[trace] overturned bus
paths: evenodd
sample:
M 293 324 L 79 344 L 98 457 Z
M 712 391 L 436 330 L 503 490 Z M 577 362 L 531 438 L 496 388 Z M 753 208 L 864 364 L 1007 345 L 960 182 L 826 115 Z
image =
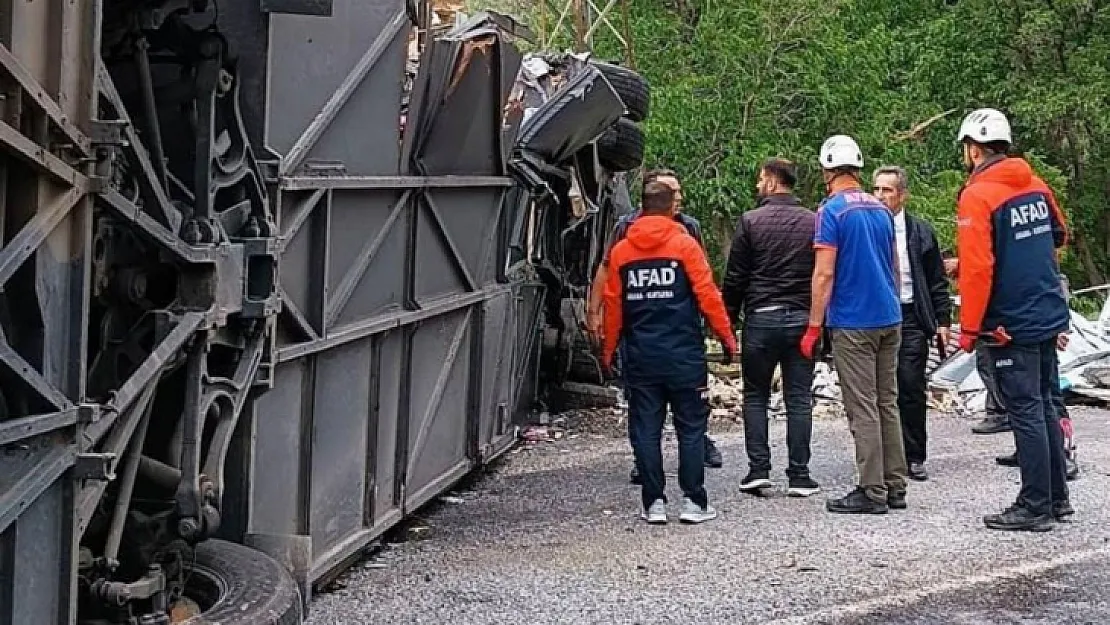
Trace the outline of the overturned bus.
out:
M 300 623 L 313 585 L 349 565 L 377 537 L 471 471 L 510 448 L 517 425 L 547 392 L 590 361 L 576 317 L 614 217 L 631 208 L 625 177 L 642 162 L 648 86 L 625 68 L 574 55 L 521 55 L 527 28 L 502 15 L 484 14 L 437 30 L 427 3 L 392 0 L 0 0 L 0 500 L 0 624 Z

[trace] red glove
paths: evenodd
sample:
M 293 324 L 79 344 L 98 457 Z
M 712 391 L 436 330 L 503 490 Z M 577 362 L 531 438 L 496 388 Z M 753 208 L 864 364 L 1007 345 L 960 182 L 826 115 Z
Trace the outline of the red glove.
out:
M 809 325 L 804 335 L 801 340 L 801 351 L 804 357 L 813 361 L 816 347 L 821 338 L 822 326 Z
M 978 336 L 978 331 L 966 330 L 961 328 L 961 331 L 958 343 L 961 350 L 970 353 L 974 352 L 975 346 Z

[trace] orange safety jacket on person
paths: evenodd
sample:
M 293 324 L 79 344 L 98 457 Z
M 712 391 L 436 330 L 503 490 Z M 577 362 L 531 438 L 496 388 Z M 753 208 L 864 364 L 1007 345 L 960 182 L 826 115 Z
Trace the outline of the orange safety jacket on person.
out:
M 990 333 L 1000 328 L 1016 343 L 1030 344 L 1048 340 L 1068 328 L 1070 315 L 1061 285 L 1056 249 L 1066 244 L 1067 234 L 1064 219 L 1052 192 L 1022 158 L 1003 158 L 983 165 L 974 172 L 958 196 L 958 282 L 961 299 L 960 323 L 963 330 L 970 333 Z
M 647 215 L 636 219 L 629 228 L 626 237 L 611 249 L 608 278 L 604 290 L 604 362 L 610 365 L 618 343 L 622 341 L 622 365 L 625 378 L 643 381 L 675 381 L 679 383 L 704 384 L 706 373 L 704 337 L 700 322 L 702 313 L 728 350 L 735 354 L 736 344 L 721 295 L 713 280 L 712 272 L 703 251 L 682 225 L 668 217 Z

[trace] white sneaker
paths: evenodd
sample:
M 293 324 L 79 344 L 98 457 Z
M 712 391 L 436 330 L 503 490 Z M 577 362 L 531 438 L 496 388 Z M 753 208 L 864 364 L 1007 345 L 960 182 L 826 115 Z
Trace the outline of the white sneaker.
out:
M 656 499 L 648 509 L 642 511 L 641 517 L 650 524 L 666 524 L 668 520 L 665 502 L 661 499 Z
M 703 509 L 688 498 L 684 498 L 683 509 L 680 518 L 680 522 L 694 524 L 701 523 L 715 519 L 717 516 L 717 511 L 711 506 L 707 504 Z

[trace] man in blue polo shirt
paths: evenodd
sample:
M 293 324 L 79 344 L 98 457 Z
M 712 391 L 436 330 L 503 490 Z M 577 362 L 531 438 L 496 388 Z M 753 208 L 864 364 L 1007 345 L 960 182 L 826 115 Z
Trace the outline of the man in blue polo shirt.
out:
M 844 497 L 827 501 L 829 512 L 855 514 L 884 514 L 891 508 L 904 509 L 907 471 L 897 397 L 897 366 L 902 316 L 896 278 L 898 274 L 894 217 L 886 206 L 861 188 L 860 175 L 864 163 L 861 150 L 852 138 L 837 134 L 823 144 L 819 157 L 828 194 L 818 213 L 815 237 L 816 259 L 813 280 L 809 327 L 802 341 L 802 353 L 812 359 L 824 325 L 831 330 L 833 355 L 854 440 L 859 479 L 858 487 Z

